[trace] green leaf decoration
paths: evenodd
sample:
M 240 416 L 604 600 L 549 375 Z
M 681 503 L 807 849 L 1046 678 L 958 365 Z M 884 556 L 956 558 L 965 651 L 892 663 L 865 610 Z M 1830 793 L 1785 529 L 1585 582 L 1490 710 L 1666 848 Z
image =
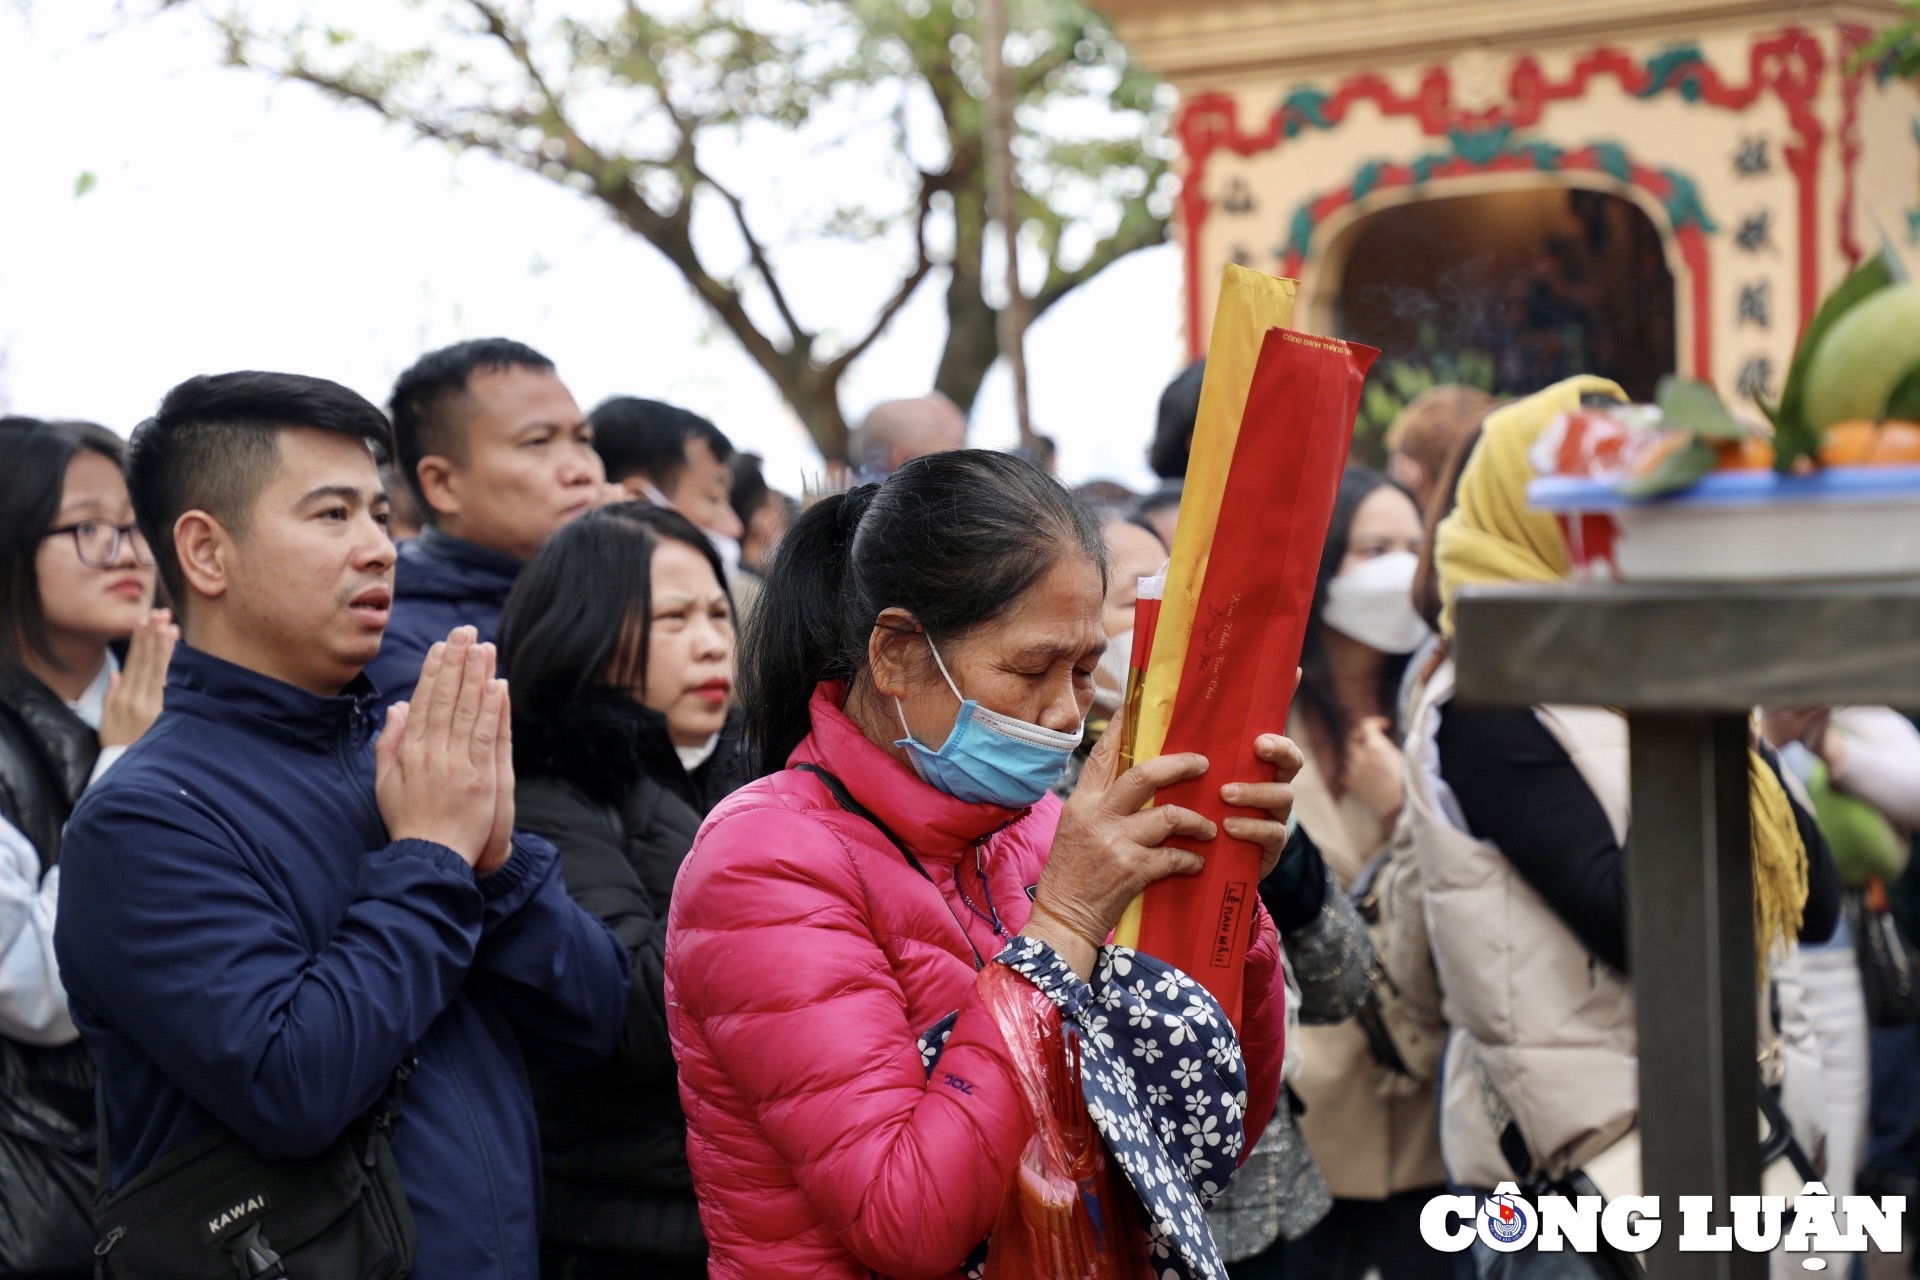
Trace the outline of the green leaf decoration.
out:
M 1433 374 L 1429 370 L 1405 363 L 1397 362 L 1390 366 L 1388 373 L 1393 383 L 1393 388 L 1403 402 L 1409 402 L 1435 385 Z
M 96 187 L 98 180 L 97 175 L 89 170 L 82 170 L 75 178 L 73 185 L 73 194 L 75 198 L 83 197 Z
M 1696 439 L 1667 457 L 1654 472 L 1643 478 L 1625 480 L 1617 486 L 1618 492 L 1628 497 L 1642 499 L 1659 497 L 1688 488 L 1713 471 L 1717 461 L 1717 454 L 1712 446 Z
M 1807 371 L 1820 343 L 1837 320 L 1859 302 L 1898 281 L 1904 269 L 1884 246 L 1881 252 L 1869 257 L 1825 298 L 1805 332 L 1790 364 L 1778 406 L 1761 406 L 1775 426 L 1775 469 L 1784 474 L 1790 472 L 1795 461 L 1802 457 L 1816 458 L 1820 442 L 1819 433 L 1805 417 L 1804 405 Z
M 1670 375 L 1661 380 L 1656 396 L 1665 424 L 1691 430 L 1698 439 L 1741 441 L 1748 433 L 1732 415 L 1712 388 L 1703 382 Z
M 1881 415 L 1880 421 L 1895 420 L 1907 422 L 1920 422 L 1920 364 L 1916 364 L 1902 378 L 1891 393 Z

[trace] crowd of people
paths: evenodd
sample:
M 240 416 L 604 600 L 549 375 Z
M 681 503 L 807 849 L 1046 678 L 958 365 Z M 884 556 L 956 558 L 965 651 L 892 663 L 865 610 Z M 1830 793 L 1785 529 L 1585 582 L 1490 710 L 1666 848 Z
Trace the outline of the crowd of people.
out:
M 1175 1176 L 1134 1182 L 1154 1275 L 1331 1280 L 1612 1276 L 1601 1257 L 1426 1248 L 1419 1211 L 1441 1192 L 1597 1187 L 1637 1161 L 1633 972 L 1626 925 L 1626 723 L 1608 709 L 1455 707 L 1451 602 L 1463 586 L 1569 576 L 1558 525 L 1526 507 L 1527 451 L 1555 414 L 1619 388 L 1578 377 L 1504 403 L 1462 387 L 1427 392 L 1394 423 L 1386 471 L 1351 465 L 1342 479 L 1312 601 L 1293 713 L 1254 743 L 1266 774 L 1225 785 L 1225 833 L 1266 851 L 1238 1032 L 1185 974 L 1104 945 L 1143 886 L 1196 870 L 1221 827 L 1153 794 L 1207 770 L 1198 755 L 1116 765 L 1138 584 L 1168 559 L 1200 395 L 1200 365 L 1167 386 L 1149 456 L 1163 483 L 1144 495 L 1101 481 L 1070 492 L 1029 459 L 966 447 L 966 417 L 939 395 L 879 405 L 854 435 L 854 482 L 801 508 L 713 423 L 683 406 L 619 395 L 584 413 L 549 358 L 498 338 L 431 351 L 399 376 L 385 410 L 321 377 L 249 371 L 189 378 L 130 437 L 79 421 L 0 420 L 0 1271 L 8 1275 L 545 1277 L 978 1276 L 1034 1124 L 1008 1032 L 984 971 L 1006 967 L 1075 1019 L 1088 1055 L 1118 1061 L 1116 1159 L 1196 1135 Z M 1892 708 L 1760 708 L 1750 766 L 1761 1070 L 1803 1160 L 1836 1195 L 1920 1187 L 1920 1005 L 1885 970 L 1908 962 L 1920 892 L 1920 728 Z

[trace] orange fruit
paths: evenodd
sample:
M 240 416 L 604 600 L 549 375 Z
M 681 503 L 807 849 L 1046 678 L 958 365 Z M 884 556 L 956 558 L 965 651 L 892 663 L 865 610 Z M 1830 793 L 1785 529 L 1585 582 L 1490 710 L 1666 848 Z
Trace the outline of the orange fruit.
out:
M 1852 420 L 1833 424 L 1823 435 L 1819 451 L 1820 462 L 1828 466 L 1851 466 L 1866 465 L 1875 445 L 1876 423 L 1864 420 Z
M 1718 456 L 1715 469 L 1722 471 L 1759 471 L 1771 469 L 1776 458 L 1771 440 L 1756 436 L 1749 436 L 1737 441 L 1714 441 L 1714 447 Z
M 1920 465 L 1920 424 L 1891 420 L 1881 424 L 1859 419 L 1834 424 L 1825 432 L 1819 452 L 1821 464 L 1829 466 Z
M 1920 424 L 1889 420 L 1881 425 L 1871 461 L 1871 465 L 1909 465 L 1920 464 Z

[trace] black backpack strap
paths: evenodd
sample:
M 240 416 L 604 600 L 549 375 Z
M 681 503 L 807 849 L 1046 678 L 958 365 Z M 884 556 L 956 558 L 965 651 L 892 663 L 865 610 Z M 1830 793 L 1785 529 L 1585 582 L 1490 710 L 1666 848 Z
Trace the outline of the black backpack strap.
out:
M 278 1280 L 287 1274 L 284 1261 L 263 1236 L 260 1222 L 255 1221 L 241 1234 L 221 1242 L 234 1263 L 236 1276 L 241 1280 Z
M 382 1099 L 367 1115 L 373 1131 L 390 1132 L 400 1113 L 405 1083 L 418 1067 L 418 1056 L 410 1053 L 394 1070 Z M 110 1197 L 111 1173 L 104 1080 L 96 1075 L 95 1092 L 95 1106 L 97 1129 L 96 1183 L 94 1205 L 97 1217 Z M 376 1164 L 373 1149 L 370 1141 L 363 1157 L 368 1168 Z
M 96 1072 L 95 1084 L 96 1140 L 96 1185 L 94 1197 L 94 1205 L 96 1217 L 110 1195 L 111 1175 L 104 1079 Z
M 1476 1074 L 1482 1105 L 1501 1152 L 1512 1170 L 1523 1195 L 1536 1198 L 1550 1189 L 1550 1182 L 1536 1166 L 1525 1138 L 1509 1107 L 1495 1085 L 1489 1071 L 1476 1051 L 1471 1057 L 1472 1067 Z
M 1803 1184 L 1819 1181 L 1821 1175 L 1799 1140 L 1781 1104 L 1779 1087 L 1769 1085 L 1763 1075 L 1759 1082 L 1759 1108 L 1768 1126 L 1768 1132 L 1762 1142 L 1761 1165 L 1764 1169 L 1782 1156 L 1786 1157 Z
M 819 777 L 843 809 L 875 827 L 900 853 L 911 868 L 939 892 L 937 884 L 908 846 L 882 820 L 854 798 L 842 782 L 828 770 L 811 763 L 800 763 L 796 768 Z M 944 895 L 940 895 L 942 904 L 954 918 L 956 925 L 973 956 L 977 970 L 985 968 L 985 960 L 950 905 L 946 903 Z
M 418 1066 L 418 1054 L 410 1054 L 396 1066 L 383 1099 L 370 1114 L 372 1125 L 366 1150 L 363 1154 L 363 1161 L 368 1168 L 373 1168 L 377 1162 L 371 1135 L 375 1133 L 386 1133 L 390 1137 L 393 1126 L 399 1117 L 405 1084 Z
M 854 798 L 842 782 L 828 770 L 811 763 L 802 763 L 794 767 L 819 777 L 842 808 L 872 825 L 895 846 L 914 871 L 931 884 L 933 879 L 907 845 L 879 818 Z

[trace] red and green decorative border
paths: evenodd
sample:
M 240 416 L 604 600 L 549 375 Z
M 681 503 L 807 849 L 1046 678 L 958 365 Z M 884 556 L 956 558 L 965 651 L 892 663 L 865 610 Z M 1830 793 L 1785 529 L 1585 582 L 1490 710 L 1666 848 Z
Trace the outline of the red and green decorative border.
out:
M 1695 316 L 1711 314 L 1710 261 L 1704 236 L 1718 230 L 1700 203 L 1696 183 L 1671 168 L 1656 170 L 1634 162 L 1616 142 L 1598 142 L 1570 151 L 1543 141 L 1517 142 L 1508 124 L 1476 132 L 1453 131 L 1448 149 L 1421 156 L 1409 164 L 1364 164 L 1351 183 L 1301 205 L 1292 220 L 1288 243 L 1281 252 L 1281 274 L 1298 277 L 1316 228 L 1335 212 L 1381 189 L 1422 185 L 1431 180 L 1478 174 L 1520 171 L 1591 172 L 1639 188 L 1663 203 L 1675 242 L 1687 267 Z M 1711 370 L 1712 334 L 1710 326 L 1696 325 L 1693 332 L 1693 362 L 1695 369 Z
M 1400 94 L 1378 73 L 1357 73 L 1329 92 L 1303 88 L 1287 95 L 1257 133 L 1241 129 L 1236 98 L 1216 91 L 1197 95 L 1183 107 L 1176 126 L 1189 163 L 1179 207 L 1185 230 L 1187 319 L 1190 348 L 1196 357 L 1202 352 L 1200 233 L 1212 208 L 1203 183 L 1209 157 L 1222 147 L 1242 156 L 1273 150 L 1307 129 L 1333 130 L 1357 102 L 1372 102 L 1385 117 L 1414 117 L 1425 136 L 1448 139 L 1451 147 L 1403 165 L 1365 165 L 1351 185 L 1310 203 L 1309 210 L 1324 204 L 1313 222 L 1383 186 L 1408 185 L 1465 174 L 1524 169 L 1587 170 L 1641 187 L 1667 205 L 1675 239 L 1692 278 L 1694 373 L 1711 373 L 1712 321 L 1705 236 L 1713 229 L 1684 174 L 1636 166 L 1618 147 L 1604 142 L 1566 151 L 1541 140 L 1518 140 L 1515 135 L 1538 124 L 1550 103 L 1583 98 L 1596 76 L 1613 76 L 1627 93 L 1647 100 L 1668 92 L 1726 110 L 1744 111 L 1771 90 L 1785 106 L 1794 138 L 1782 150 L 1798 191 L 1799 289 L 1803 325 L 1818 302 L 1818 162 L 1826 131 L 1813 108 L 1827 60 L 1818 38 L 1796 26 L 1754 41 L 1745 85 L 1730 85 L 1693 45 L 1673 46 L 1639 64 L 1618 48 L 1599 46 L 1575 62 L 1565 80 L 1551 81 L 1533 56 L 1517 59 L 1509 78 L 1507 103 L 1473 112 L 1454 106 L 1451 78 L 1443 66 L 1429 67 L 1412 95 Z M 1847 194 L 1852 190 L 1852 166 L 1846 164 Z M 1843 234 L 1850 235 L 1850 219 L 1843 218 Z
M 1882 86 L 1894 77 L 1894 56 L 1890 53 L 1871 68 L 1851 69 L 1855 54 L 1874 37 L 1874 29 L 1857 24 L 1842 24 L 1840 28 L 1840 62 L 1844 72 L 1842 83 L 1842 114 L 1838 134 L 1842 171 L 1842 198 L 1838 216 L 1840 246 L 1850 268 L 1858 263 L 1865 253 L 1855 233 L 1856 174 L 1861 147 L 1858 131 L 1858 119 L 1861 90 L 1869 76 Z

